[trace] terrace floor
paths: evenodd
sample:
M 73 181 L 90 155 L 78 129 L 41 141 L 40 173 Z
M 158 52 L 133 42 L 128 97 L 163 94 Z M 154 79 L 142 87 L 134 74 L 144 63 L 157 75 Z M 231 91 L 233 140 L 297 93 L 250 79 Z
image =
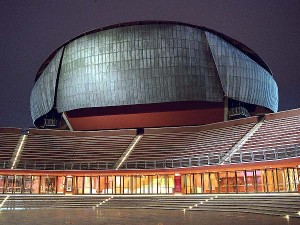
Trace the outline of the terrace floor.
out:
M 110 224 L 117 225 L 121 224 L 136 225 L 179 225 L 188 224 L 192 225 L 196 224 L 207 225 L 227 225 L 259 224 L 266 225 L 300 225 L 300 218 L 289 218 L 282 216 L 277 216 L 247 213 L 225 212 L 195 211 L 162 210 L 150 209 L 97 209 L 85 208 L 68 209 L 62 208 L 60 209 L 38 209 L 16 210 L 4 210 L 0 211 L 0 224 L 8 224 L 12 225 L 19 224 L 25 225 L 34 224 L 48 225 L 57 224 L 70 224 L 74 225 L 81 224 L 97 224 L 106 225 Z

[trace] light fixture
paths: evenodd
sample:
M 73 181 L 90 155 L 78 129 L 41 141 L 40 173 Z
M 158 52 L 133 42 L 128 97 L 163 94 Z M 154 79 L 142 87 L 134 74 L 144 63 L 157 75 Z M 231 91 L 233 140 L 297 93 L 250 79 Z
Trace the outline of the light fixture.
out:
M 17 151 L 17 153 L 14 159 L 13 163 L 11 167 L 11 169 L 14 169 L 16 163 L 19 157 L 19 155 L 21 151 L 22 147 L 23 149 L 24 142 L 26 135 L 23 135 L 21 142 Z
M 288 215 L 287 215 L 284 217 L 288 220 L 286 221 L 289 221 L 290 216 Z
M 136 139 L 134 141 L 126 153 L 123 157 L 119 164 L 116 166 L 116 170 L 118 170 L 126 159 L 127 159 L 130 153 L 131 153 L 135 146 L 139 141 L 142 137 L 144 135 L 137 135 Z

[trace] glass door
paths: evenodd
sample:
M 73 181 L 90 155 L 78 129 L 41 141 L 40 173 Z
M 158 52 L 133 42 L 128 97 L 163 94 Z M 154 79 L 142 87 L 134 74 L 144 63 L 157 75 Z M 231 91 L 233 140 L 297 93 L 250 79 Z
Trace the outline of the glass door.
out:
M 273 170 L 271 169 L 267 169 L 266 172 L 266 180 L 267 188 L 267 192 L 275 192 L 276 188 L 275 190 L 275 181 L 273 173 Z
M 91 177 L 92 187 L 92 194 L 99 194 L 99 177 Z
M 219 176 L 220 188 L 220 193 L 228 193 L 228 180 L 227 173 L 229 172 L 219 172 Z
M 132 188 L 130 184 L 131 184 L 131 177 L 129 176 L 124 176 L 124 191 L 123 189 L 125 195 L 126 194 L 131 194 L 132 192 Z
M 256 188 L 255 175 L 254 171 L 246 171 L 246 186 L 247 184 L 246 188 L 248 193 L 252 193 L 256 192 Z
M 23 179 L 23 189 L 22 193 L 32 193 L 32 177 L 30 176 L 24 176 Z
M 7 175 L 6 180 L 5 184 L 6 182 L 6 187 L 4 192 L 7 193 L 13 193 L 14 183 L 14 176 L 8 176 Z
M 237 184 L 236 173 L 234 172 L 228 172 L 228 192 L 231 193 L 237 193 Z
M 123 180 L 122 178 L 124 177 L 118 176 L 113 177 L 115 178 L 114 181 L 114 185 L 113 185 L 115 188 L 114 193 L 117 194 L 122 194 L 123 192 L 122 193 L 123 189 Z
M 202 193 L 203 191 L 203 185 L 202 178 L 202 174 L 196 173 L 198 174 L 194 174 L 194 193 Z
M 286 190 L 286 186 L 284 174 L 282 169 L 275 169 L 277 170 L 277 174 L 278 184 L 279 192 L 285 192 Z
M 211 185 L 209 173 L 205 173 L 203 174 L 204 186 L 204 193 L 211 193 Z
M 56 184 L 57 188 L 57 194 L 64 194 L 65 189 L 64 191 L 64 189 L 65 177 L 61 176 L 59 177 L 57 177 L 57 186 Z
M 42 180 L 41 185 L 43 188 L 45 194 L 55 194 L 56 192 L 56 177 L 42 177 Z
M 76 190 L 77 194 L 83 194 L 84 186 L 83 177 L 76 177 L 76 184 L 77 192 Z
M 211 188 L 211 192 L 214 193 L 219 193 L 219 174 L 217 173 L 210 173 L 210 178 Z
M 237 180 L 237 187 L 238 193 L 245 193 L 246 191 L 246 186 L 245 171 L 238 171 L 236 172 Z
M 84 194 L 91 194 L 92 190 L 91 189 L 91 177 L 84 177 Z
M 40 192 L 40 176 L 32 176 L 32 194 L 39 194 Z
M 4 193 L 5 189 L 5 184 L 6 176 L 0 176 L 0 194 Z

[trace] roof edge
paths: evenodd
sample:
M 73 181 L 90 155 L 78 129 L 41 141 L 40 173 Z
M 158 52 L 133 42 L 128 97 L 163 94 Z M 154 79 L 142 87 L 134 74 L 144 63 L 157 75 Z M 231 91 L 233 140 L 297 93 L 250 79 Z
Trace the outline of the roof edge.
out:
M 227 41 L 231 44 L 236 47 L 253 60 L 261 66 L 272 75 L 272 72 L 267 64 L 251 49 L 245 45 L 238 41 L 224 34 L 203 26 L 186 23 L 182 22 L 170 21 L 158 21 L 147 20 L 143 21 L 133 21 L 129 22 L 119 23 L 98 28 L 82 33 L 75 37 L 67 41 L 51 53 L 42 64 L 38 70 L 38 71 L 35 78 L 35 83 L 38 79 L 55 55 L 59 50 L 61 48 L 65 46 L 71 42 L 81 37 L 101 31 L 117 28 L 122 27 L 141 25 L 161 24 L 180 25 L 204 30 L 212 33 L 222 38 Z

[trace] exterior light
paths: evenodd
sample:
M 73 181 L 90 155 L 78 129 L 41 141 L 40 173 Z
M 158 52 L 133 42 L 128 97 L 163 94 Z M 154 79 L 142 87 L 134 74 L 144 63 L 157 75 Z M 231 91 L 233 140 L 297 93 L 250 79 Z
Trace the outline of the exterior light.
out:
M 18 149 L 12 165 L 11 168 L 12 169 L 14 169 L 16 163 L 19 157 L 19 155 L 21 151 L 21 150 L 23 147 L 25 139 L 27 136 L 28 135 L 23 135 L 21 142 Z
M 288 220 L 286 221 L 289 221 L 290 216 L 288 215 L 287 215 L 284 217 Z
M 137 135 L 137 136 L 128 150 L 124 156 L 123 156 L 121 161 L 117 164 L 116 169 L 117 171 L 120 168 L 123 163 L 128 157 L 131 152 L 132 152 L 136 145 L 143 136 L 144 135 Z
M 10 196 L 6 196 L 3 200 L 0 205 L 0 210 L 2 208 L 5 202 L 6 202 L 9 197 Z

